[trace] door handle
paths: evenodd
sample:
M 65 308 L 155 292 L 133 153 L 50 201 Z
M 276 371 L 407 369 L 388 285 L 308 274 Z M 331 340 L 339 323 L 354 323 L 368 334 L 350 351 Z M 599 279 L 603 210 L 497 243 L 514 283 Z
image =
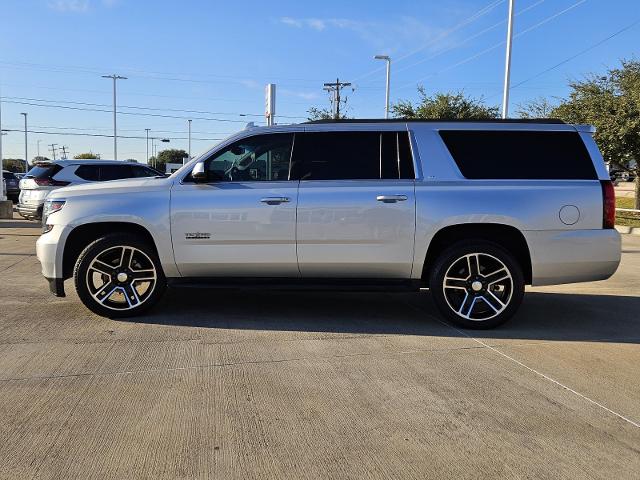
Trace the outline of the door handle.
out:
M 282 203 L 286 203 L 290 202 L 290 198 L 286 197 L 265 197 L 260 200 L 260 202 L 265 203 L 269 205 L 278 205 Z
M 385 203 L 394 203 L 407 200 L 407 195 L 378 195 L 375 200 Z

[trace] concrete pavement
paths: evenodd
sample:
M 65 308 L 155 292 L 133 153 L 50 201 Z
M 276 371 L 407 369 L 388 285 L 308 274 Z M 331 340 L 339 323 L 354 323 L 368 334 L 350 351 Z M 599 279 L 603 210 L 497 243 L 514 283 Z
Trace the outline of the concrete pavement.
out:
M 640 457 L 640 237 L 624 236 L 622 268 L 609 281 L 530 289 L 518 316 L 501 329 L 485 332 L 462 331 L 441 322 L 427 294 L 388 294 L 173 290 L 156 310 L 141 318 L 124 321 L 107 320 L 89 313 L 78 300 L 69 281 L 66 299 L 51 297 L 33 252 L 39 226 L 18 220 L 0 224 L 0 478 L 497 478 L 638 478 Z

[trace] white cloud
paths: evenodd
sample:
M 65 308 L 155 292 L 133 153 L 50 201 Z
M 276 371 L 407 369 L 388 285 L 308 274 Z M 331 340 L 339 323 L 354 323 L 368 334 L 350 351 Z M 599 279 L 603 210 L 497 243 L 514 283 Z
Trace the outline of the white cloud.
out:
M 89 0 L 50 0 L 47 4 L 49 8 L 57 11 L 66 12 L 72 12 L 81 13 L 85 12 L 89 10 L 90 2 Z
M 408 48 L 417 44 L 421 45 L 433 39 L 442 31 L 412 17 L 404 16 L 391 21 L 366 21 L 343 18 L 322 18 L 310 17 L 306 18 L 280 17 L 279 22 L 287 26 L 302 29 L 308 29 L 318 32 L 328 31 L 334 29 L 353 32 L 364 41 L 378 49 L 382 49 L 387 54 L 399 49 Z
M 318 99 L 320 95 L 316 92 L 306 91 L 299 91 L 291 90 L 283 88 L 278 91 L 284 95 L 289 96 L 300 98 L 306 100 L 313 100 Z

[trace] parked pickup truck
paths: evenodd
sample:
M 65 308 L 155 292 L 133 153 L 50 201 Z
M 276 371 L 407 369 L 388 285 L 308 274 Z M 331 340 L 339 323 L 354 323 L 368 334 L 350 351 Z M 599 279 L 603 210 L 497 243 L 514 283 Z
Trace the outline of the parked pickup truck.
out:
M 608 279 L 616 270 L 620 260 L 620 236 L 614 228 L 615 207 L 613 186 L 592 136 L 593 128 L 554 121 L 456 121 L 355 120 L 310 122 L 296 125 L 249 128 L 232 136 L 167 178 L 142 178 L 61 188 L 50 192 L 45 205 L 46 222 L 36 252 L 54 295 L 64 296 L 64 281 L 73 277 L 78 296 L 91 311 L 110 318 L 138 315 L 156 303 L 168 286 L 235 286 L 267 288 L 305 287 L 310 288 L 413 290 L 428 288 L 443 316 L 464 327 L 487 328 L 500 324 L 516 313 L 527 285 L 546 285 Z

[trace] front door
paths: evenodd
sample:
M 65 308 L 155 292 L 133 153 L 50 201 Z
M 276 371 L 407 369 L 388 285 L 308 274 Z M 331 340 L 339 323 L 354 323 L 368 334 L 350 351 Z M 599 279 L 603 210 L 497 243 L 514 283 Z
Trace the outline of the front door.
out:
M 251 276 L 256 277 L 299 277 L 296 254 L 295 231 L 298 182 L 289 180 L 290 162 L 293 133 L 275 133 L 250 137 L 237 141 L 214 154 L 204 162 L 209 179 L 208 183 L 195 183 L 188 177 L 173 187 L 171 199 L 171 232 L 176 263 L 182 276 L 191 277 Z
M 415 227 L 415 181 L 407 130 L 400 132 L 387 131 L 381 132 L 308 132 L 296 135 L 293 158 L 295 177 L 301 179 L 298 198 L 297 247 L 300 271 L 303 278 L 341 277 L 368 279 L 410 279 L 412 270 Z

